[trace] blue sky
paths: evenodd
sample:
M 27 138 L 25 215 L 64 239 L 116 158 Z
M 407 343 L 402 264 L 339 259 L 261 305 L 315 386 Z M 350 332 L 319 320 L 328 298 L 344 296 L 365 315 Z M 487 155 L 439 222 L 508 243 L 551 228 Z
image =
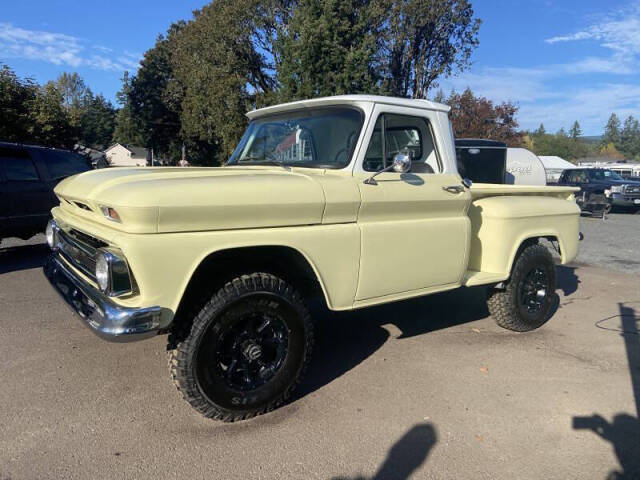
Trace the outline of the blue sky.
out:
M 456 77 L 440 81 L 446 93 L 451 87 L 460 90 L 469 86 L 477 93 L 498 101 L 511 100 L 521 106 L 518 118 L 521 128 L 534 129 L 542 122 L 551 131 L 570 126 L 577 118 L 587 136 L 600 134 L 611 111 L 625 118 L 629 113 L 640 118 L 640 0 L 475 0 L 473 4 L 478 17 L 484 21 L 480 31 L 480 45 L 473 55 L 473 68 Z M 29 76 L 40 82 L 52 79 L 64 71 L 78 71 L 92 89 L 114 100 L 123 70 L 134 71 L 144 51 L 153 45 L 158 34 L 165 32 L 172 21 L 191 18 L 191 12 L 208 2 L 200 0 L 113 0 L 106 2 L 59 0 L 4 0 L 0 15 L 0 60 L 15 69 L 20 76 Z

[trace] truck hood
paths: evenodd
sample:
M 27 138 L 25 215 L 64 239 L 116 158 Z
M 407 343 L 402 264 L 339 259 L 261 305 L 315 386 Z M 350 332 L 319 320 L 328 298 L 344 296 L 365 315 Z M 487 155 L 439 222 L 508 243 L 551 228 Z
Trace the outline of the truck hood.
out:
M 61 201 L 61 208 L 75 215 L 108 225 L 115 229 L 132 233 L 195 231 L 304 225 L 321 223 L 325 202 L 322 186 L 311 175 L 276 167 L 224 167 L 220 168 L 112 168 L 96 170 L 71 177 L 58 184 L 54 191 Z M 121 223 L 107 220 L 101 212 L 100 207 L 113 207 L 122 219 Z

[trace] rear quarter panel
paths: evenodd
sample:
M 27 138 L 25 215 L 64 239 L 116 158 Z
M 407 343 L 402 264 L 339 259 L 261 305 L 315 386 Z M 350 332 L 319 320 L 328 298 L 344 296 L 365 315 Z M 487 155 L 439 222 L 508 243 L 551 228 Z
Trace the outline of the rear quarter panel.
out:
M 521 244 L 528 239 L 539 237 L 556 237 L 561 248 L 561 264 L 570 263 L 577 255 L 579 236 L 579 209 L 572 198 L 562 198 L 554 196 L 507 195 L 475 199 L 472 203 L 469 212 L 472 226 L 469 270 L 496 273 L 500 278 L 507 279 L 516 254 Z

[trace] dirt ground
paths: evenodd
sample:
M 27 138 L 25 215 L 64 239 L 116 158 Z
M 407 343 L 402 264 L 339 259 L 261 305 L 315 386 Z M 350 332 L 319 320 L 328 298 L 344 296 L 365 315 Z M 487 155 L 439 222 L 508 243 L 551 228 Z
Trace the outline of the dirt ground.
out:
M 390 479 L 541 479 L 574 479 L 637 478 L 640 473 L 640 336 L 640 276 L 592 266 L 559 267 L 558 310 L 548 324 L 533 333 L 518 334 L 500 329 L 487 314 L 483 289 L 466 289 L 349 313 L 314 312 L 319 331 L 314 360 L 296 399 L 273 413 L 238 424 L 220 424 L 203 419 L 182 400 L 167 376 L 164 336 L 134 344 L 111 344 L 100 340 L 74 318 L 46 282 L 40 269 L 47 248 L 37 243 L 0 249 L 0 480 L 59 478 Z

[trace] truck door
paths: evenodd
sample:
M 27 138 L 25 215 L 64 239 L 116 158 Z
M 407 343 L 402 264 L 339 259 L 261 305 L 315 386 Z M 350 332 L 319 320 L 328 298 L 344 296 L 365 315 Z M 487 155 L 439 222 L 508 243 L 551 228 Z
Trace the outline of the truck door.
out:
M 442 132 L 435 112 L 419 109 L 407 116 L 407 110 L 378 104 L 374 110 L 375 123 L 368 127 L 369 142 L 361 169 L 356 165 L 354 176 L 360 188 L 362 202 L 358 217 L 361 234 L 361 260 L 356 302 L 389 295 L 410 296 L 459 286 L 466 270 L 471 228 L 467 212 L 470 202 L 470 192 L 462 186 L 458 173 L 445 172 L 443 155 L 453 150 L 438 144 L 437 139 L 450 139 L 450 130 Z M 395 154 L 402 151 L 412 157 L 412 170 L 408 173 L 385 172 L 377 175 L 375 185 L 365 184 L 364 180 L 385 166 L 390 165 Z M 455 165 L 455 159 L 448 159 L 448 165 Z

